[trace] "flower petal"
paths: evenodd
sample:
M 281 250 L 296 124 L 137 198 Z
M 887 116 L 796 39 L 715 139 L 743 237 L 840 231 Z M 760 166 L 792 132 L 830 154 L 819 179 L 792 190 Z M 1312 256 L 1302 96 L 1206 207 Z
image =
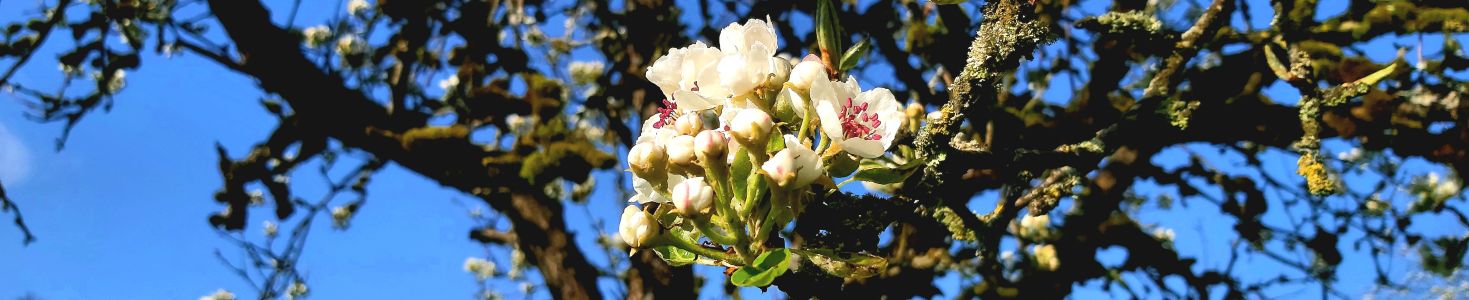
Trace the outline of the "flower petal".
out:
M 874 140 L 867 140 L 859 138 L 849 138 L 841 142 L 844 151 L 865 158 L 875 158 L 883 155 L 886 150 L 882 142 Z

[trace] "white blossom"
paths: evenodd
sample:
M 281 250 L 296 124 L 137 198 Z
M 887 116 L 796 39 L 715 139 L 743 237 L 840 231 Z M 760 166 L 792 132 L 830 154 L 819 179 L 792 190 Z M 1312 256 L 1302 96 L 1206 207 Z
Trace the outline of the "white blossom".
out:
M 209 295 L 204 296 L 199 298 L 201 300 L 235 300 L 236 296 L 231 292 L 224 289 L 217 289 L 216 291 Z
M 329 27 L 325 25 L 318 25 L 303 29 L 302 32 L 304 42 L 307 47 L 312 48 L 318 47 L 326 43 L 330 38 L 332 34 Z
M 720 49 L 723 55 L 718 64 L 718 70 L 721 76 L 719 81 L 734 95 L 740 95 L 751 92 L 763 85 L 772 73 L 789 72 L 790 65 L 782 59 L 774 56 L 778 46 L 774 29 L 769 23 L 758 19 L 750 19 L 744 24 L 732 24 L 724 28 L 720 34 Z M 785 70 L 778 70 L 782 65 L 773 63 L 772 59 L 783 61 Z
M 697 111 L 711 108 L 716 106 L 729 96 L 729 91 L 720 83 L 721 73 L 717 68 L 722 54 L 718 49 L 708 47 L 700 41 L 687 47 L 671 49 L 668 54 L 660 57 L 647 69 L 645 76 L 662 90 L 665 98 L 674 100 L 665 104 L 666 108 L 674 109 L 678 112 Z M 659 112 L 666 119 L 670 117 L 667 112 Z M 664 120 L 669 123 L 673 120 Z
M 841 146 L 844 151 L 866 158 L 872 158 L 880 156 L 889 148 L 901 125 L 903 116 L 902 107 L 888 89 L 878 88 L 858 94 L 860 87 L 851 76 L 844 82 L 835 82 L 823 79 L 815 80 L 812 87 L 811 96 L 820 117 L 823 133 L 830 137 Z
M 491 261 L 476 257 L 470 257 L 465 260 L 463 267 L 465 271 L 474 274 L 477 281 L 483 281 L 493 276 L 496 270 L 496 265 Z
M 349 14 L 354 15 L 360 15 L 368 9 L 370 8 L 370 4 L 365 0 L 351 0 L 348 4 L 347 9 Z
M 574 83 L 579 84 L 587 84 L 595 82 L 602 74 L 605 70 L 605 64 L 599 61 L 574 61 L 569 64 L 568 70 Z

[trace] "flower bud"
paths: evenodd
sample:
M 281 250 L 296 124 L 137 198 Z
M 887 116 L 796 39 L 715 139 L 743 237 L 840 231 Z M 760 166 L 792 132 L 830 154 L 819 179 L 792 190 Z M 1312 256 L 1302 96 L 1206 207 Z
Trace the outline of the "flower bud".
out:
M 693 166 L 697 165 L 695 158 L 695 141 L 693 136 L 687 135 L 680 135 L 670 140 L 666 149 L 668 158 L 670 163 L 676 166 L 683 167 Z
M 761 168 L 777 187 L 791 190 L 806 187 L 815 181 L 822 172 L 819 159 L 814 151 L 806 148 L 794 137 L 786 135 L 786 142 L 787 148 L 778 152 L 763 164 Z
M 769 115 L 763 111 L 756 109 L 743 109 L 733 119 L 731 123 L 731 135 L 735 140 L 743 145 L 752 149 L 764 149 L 773 126 L 773 121 Z
M 682 216 L 689 217 L 703 216 L 708 213 L 714 199 L 714 193 L 712 188 L 705 182 L 703 177 L 690 177 L 674 187 L 672 191 L 673 203 L 676 209 Z
M 651 180 L 660 179 L 666 176 L 668 159 L 663 146 L 651 142 L 649 143 L 641 143 L 634 146 L 629 150 L 628 159 L 629 166 L 633 173 L 639 177 Z
M 660 229 L 651 215 L 641 210 L 634 206 L 628 206 L 624 209 L 619 226 L 619 234 L 625 243 L 633 248 L 644 248 L 652 246 L 652 241 Z
M 677 132 L 686 135 L 694 135 L 703 130 L 704 122 L 698 114 L 687 114 L 675 120 L 674 126 Z
M 807 60 L 796 64 L 790 72 L 789 81 L 794 87 L 804 90 L 809 90 L 814 80 L 818 78 L 825 79 L 826 73 L 825 67 L 818 61 L 811 60 Z
M 770 71 L 770 75 L 764 85 L 765 90 L 779 91 L 787 81 L 790 75 L 791 75 L 792 67 L 787 59 L 779 57 L 769 57 L 768 60 Z
M 695 153 L 700 161 L 707 162 L 716 162 L 723 163 L 728 146 L 726 138 L 722 133 L 712 130 L 707 130 L 699 133 L 694 139 L 694 143 Z

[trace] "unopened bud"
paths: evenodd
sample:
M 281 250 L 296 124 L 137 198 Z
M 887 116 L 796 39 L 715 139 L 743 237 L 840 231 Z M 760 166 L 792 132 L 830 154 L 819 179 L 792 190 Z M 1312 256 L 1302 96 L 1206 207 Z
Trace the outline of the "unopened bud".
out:
M 704 123 L 698 114 L 687 114 L 682 117 L 677 119 L 674 124 L 676 131 L 681 134 L 688 135 L 693 135 L 704 129 L 703 127 Z
M 628 206 L 624 209 L 619 226 L 619 234 L 627 245 L 633 248 L 645 248 L 650 246 L 653 239 L 659 231 L 658 225 L 651 215 L 641 210 L 634 206 Z
M 780 57 L 769 57 L 768 61 L 771 72 L 764 85 L 765 90 L 776 91 L 781 90 L 791 74 L 792 66 L 788 60 Z
M 769 115 L 763 111 L 756 109 L 743 109 L 733 119 L 731 123 L 731 136 L 738 142 L 754 151 L 764 149 L 773 126 L 773 121 Z
M 725 158 L 725 154 L 728 149 L 727 141 L 724 135 L 717 131 L 711 130 L 707 130 L 699 133 L 694 139 L 694 143 L 695 153 L 700 161 L 723 163 Z
M 683 167 L 696 166 L 695 153 L 695 140 L 693 136 L 687 135 L 680 135 L 670 140 L 666 149 L 669 161 L 673 165 Z
M 628 157 L 629 167 L 636 176 L 646 179 L 651 180 L 665 178 L 667 171 L 667 163 L 668 159 L 663 146 L 649 142 L 647 143 L 641 143 L 632 147 L 629 152 Z
M 714 199 L 714 190 L 705 182 L 703 177 L 692 177 L 685 180 L 674 187 L 672 191 L 673 203 L 677 211 L 682 215 L 686 217 L 691 217 L 702 216 L 708 213 Z
M 807 60 L 796 64 L 790 73 L 789 80 L 790 84 L 799 89 L 806 90 L 810 89 L 813 81 L 818 78 L 824 78 L 827 77 L 825 68 L 819 61 L 811 60 Z

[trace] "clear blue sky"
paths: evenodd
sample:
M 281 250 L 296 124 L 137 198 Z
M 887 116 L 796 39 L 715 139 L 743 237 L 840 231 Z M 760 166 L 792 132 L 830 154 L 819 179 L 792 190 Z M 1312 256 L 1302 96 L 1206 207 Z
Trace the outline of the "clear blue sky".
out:
M 210 198 L 221 182 L 213 147 L 218 141 L 238 156 L 273 130 L 274 120 L 256 102 L 262 95 L 251 79 L 235 74 L 190 54 L 165 58 L 147 52 L 143 69 L 128 74 L 127 87 L 110 112 L 91 113 L 74 131 L 63 152 L 54 151 L 61 124 L 34 122 L 23 117 L 25 107 L 14 96 L 0 95 L 0 173 L 10 195 L 18 201 L 39 241 L 26 247 L 20 244 L 20 234 L 7 224 L 0 226 L 0 276 L 0 300 L 32 293 L 46 299 L 194 299 L 221 287 L 251 297 L 250 288 L 213 257 L 216 249 L 235 259 L 240 252 L 205 223 L 206 217 L 222 208 Z M 369 202 L 346 232 L 333 230 L 319 221 L 302 262 L 314 299 L 453 299 L 473 296 L 476 284 L 460 267 L 466 257 L 484 255 L 484 249 L 464 237 L 475 223 L 460 204 L 476 201 L 391 164 L 369 187 Z M 1198 205 L 1139 216 L 1144 223 L 1158 223 L 1177 230 L 1177 247 L 1187 256 L 1200 257 L 1201 264 L 1218 267 L 1227 257 L 1227 245 L 1233 237 L 1232 220 L 1218 215 L 1217 207 Z M 616 179 L 604 173 L 597 176 L 601 185 L 586 210 L 574 206 L 566 212 L 587 256 L 602 265 L 606 260 L 591 242 L 598 232 L 584 217 L 588 212 L 613 224 L 624 201 L 613 188 Z M 1372 271 L 1362 252 L 1349 252 L 1340 287 L 1350 295 L 1360 295 L 1370 287 Z M 16 79 L 27 84 L 55 84 L 60 76 L 50 55 L 39 55 Z M 340 11 L 337 1 L 305 1 L 308 6 L 296 24 L 308 25 Z M 894 85 L 885 65 L 875 64 L 858 73 L 865 88 Z M 1387 61 L 1395 55 L 1394 41 L 1405 45 L 1410 38 L 1375 39 L 1365 50 L 1376 61 Z M 302 171 L 291 181 L 297 192 L 312 200 L 323 191 L 313 171 Z M 33 13 L 34 1 L 0 1 L 0 19 L 9 22 Z M 1243 260 L 1244 273 L 1279 274 L 1282 267 L 1262 256 Z M 1289 286 L 1270 290 L 1267 294 L 1285 297 L 1320 298 L 1315 286 Z M 1218 155 L 1206 145 L 1184 147 L 1219 158 L 1215 163 L 1238 173 L 1239 157 Z M 1292 155 L 1277 153 L 1280 167 L 1269 170 L 1274 177 L 1295 180 Z M 1443 234 L 1461 234 L 1465 229 L 1453 222 L 1431 219 L 1420 222 Z M 1166 165 L 1180 165 L 1186 156 L 1180 148 L 1173 148 L 1154 160 Z M 1045 97 L 1052 102 L 1069 99 L 1064 75 Z M 246 237 L 258 240 L 265 210 L 255 210 Z M 1252 5 L 1256 29 L 1264 26 L 1270 13 L 1268 5 Z M 1294 90 L 1272 86 L 1270 96 L 1284 102 L 1294 102 Z M 990 209 L 995 193 L 986 193 L 972 206 L 981 213 Z M 1103 296 L 1094 283 L 1078 290 L 1077 297 Z M 515 283 L 495 281 L 507 296 L 520 296 Z M 55 38 L 42 52 L 54 53 L 71 42 Z M 699 272 L 715 281 L 724 280 L 716 268 L 700 267 Z M 1323 14 L 1343 10 L 1338 1 L 1323 1 Z M 945 293 L 952 294 L 959 283 L 953 277 L 941 281 Z M 577 51 L 574 60 L 602 59 L 595 52 Z M 1430 54 L 1438 47 L 1438 36 L 1424 36 Z M 559 19 L 544 20 L 549 34 L 559 31 Z M 1138 188 L 1141 194 L 1165 192 L 1144 183 Z M 1104 261 L 1120 262 L 1120 253 L 1099 254 Z M 1100 12 L 1099 0 L 1086 5 L 1087 15 Z M 494 259 L 505 269 L 508 262 L 502 250 Z M 719 294 L 717 286 L 705 286 L 706 298 Z M 1406 259 L 1397 263 L 1399 274 L 1414 263 Z M 270 1 L 278 9 L 291 1 Z M 802 32 L 810 25 L 792 24 Z M 713 22 L 735 22 L 731 16 Z M 1415 170 L 1430 169 L 1417 163 Z M 762 296 L 752 289 L 746 295 Z M 1330 149 L 1343 150 L 1337 142 Z

